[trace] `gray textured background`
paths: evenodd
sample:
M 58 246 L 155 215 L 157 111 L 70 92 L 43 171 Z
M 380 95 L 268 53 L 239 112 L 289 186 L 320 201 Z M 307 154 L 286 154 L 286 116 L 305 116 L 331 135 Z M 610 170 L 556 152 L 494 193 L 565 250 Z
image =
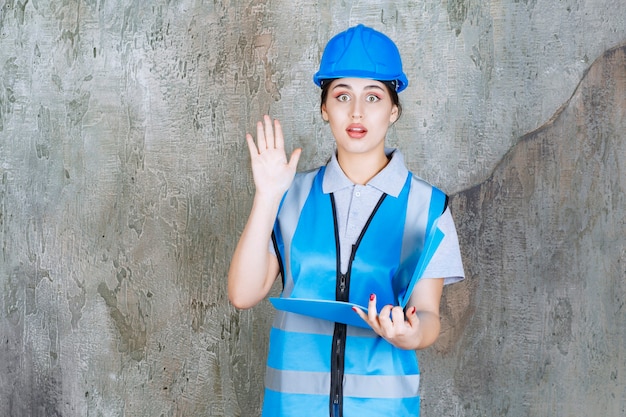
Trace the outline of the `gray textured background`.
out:
M 360 21 L 385 32 L 399 44 L 411 85 L 402 95 L 405 113 L 390 133 L 389 144 L 403 149 L 411 169 L 451 194 L 469 279 L 446 289 L 442 305 L 443 331 L 436 345 L 419 353 L 423 374 L 423 416 L 626 416 L 626 232 L 624 209 L 626 205 L 626 0 L 601 0 L 343 1 L 61 0 L 0 0 L 0 416 L 257 416 L 259 411 L 271 307 L 265 302 L 250 311 L 236 311 L 227 303 L 225 278 L 230 255 L 246 219 L 253 193 L 244 134 L 265 111 L 282 120 L 289 148 L 304 147 L 301 170 L 324 163 L 334 145 L 320 117 L 318 91 L 311 81 L 325 42 L 337 32 Z

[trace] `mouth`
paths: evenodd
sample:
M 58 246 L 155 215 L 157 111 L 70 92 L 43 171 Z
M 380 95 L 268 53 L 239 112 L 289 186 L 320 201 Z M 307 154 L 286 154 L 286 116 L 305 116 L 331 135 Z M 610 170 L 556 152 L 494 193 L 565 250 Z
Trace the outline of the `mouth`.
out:
M 359 139 L 363 137 L 367 134 L 367 129 L 363 126 L 359 124 L 350 124 L 346 130 L 348 136 L 352 138 Z

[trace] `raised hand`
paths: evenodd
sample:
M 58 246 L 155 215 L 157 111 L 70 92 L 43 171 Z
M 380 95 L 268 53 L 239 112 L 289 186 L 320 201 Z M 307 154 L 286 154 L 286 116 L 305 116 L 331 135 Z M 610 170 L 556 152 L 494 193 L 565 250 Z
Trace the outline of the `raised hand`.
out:
M 301 148 L 293 151 L 288 162 L 286 156 L 282 128 L 278 120 L 273 120 L 266 114 L 264 120 L 257 123 L 257 140 L 256 145 L 251 134 L 245 134 L 250 154 L 254 181 L 257 193 L 273 198 L 281 198 L 291 184 L 295 175 L 297 166 L 301 153 Z
M 251 134 L 245 134 L 251 158 L 251 163 L 256 190 L 250 215 L 233 255 L 228 276 L 228 290 L 230 302 L 238 308 L 249 308 L 255 305 L 268 294 L 279 272 L 279 265 L 277 257 L 269 252 L 269 248 L 272 231 L 281 198 L 292 183 L 301 151 L 300 149 L 294 150 L 288 162 L 285 154 L 282 128 L 278 120 L 272 121 L 266 114 L 263 121 L 257 122 L 257 140 L 256 144 Z

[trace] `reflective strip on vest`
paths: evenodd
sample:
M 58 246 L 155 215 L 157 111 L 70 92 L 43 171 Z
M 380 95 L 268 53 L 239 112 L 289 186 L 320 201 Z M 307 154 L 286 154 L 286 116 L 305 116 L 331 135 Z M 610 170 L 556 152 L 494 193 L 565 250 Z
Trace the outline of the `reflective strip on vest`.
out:
M 346 374 L 344 380 L 344 396 L 359 398 L 399 398 L 414 397 L 418 395 L 418 390 L 420 375 L 393 376 L 369 375 L 354 375 Z M 283 371 L 268 367 L 266 371 L 265 382 L 267 389 L 294 394 L 328 395 L 330 383 L 330 374 L 323 372 L 309 372 Z

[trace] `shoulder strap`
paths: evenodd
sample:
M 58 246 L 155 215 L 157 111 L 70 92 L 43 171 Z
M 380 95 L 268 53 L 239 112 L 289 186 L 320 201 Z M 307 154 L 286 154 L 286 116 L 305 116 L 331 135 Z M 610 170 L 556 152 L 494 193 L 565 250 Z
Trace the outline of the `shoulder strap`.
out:
M 280 203 L 277 216 L 272 233 L 271 238 L 277 258 L 278 258 L 283 287 L 285 286 L 284 256 L 285 244 L 281 231 L 281 221 L 283 226 L 288 228 L 287 235 L 293 237 L 293 232 L 296 226 L 303 206 L 311 190 L 315 181 L 321 181 L 326 167 L 322 167 L 296 174 L 293 183 L 283 197 Z M 287 244 L 289 246 L 290 240 Z

